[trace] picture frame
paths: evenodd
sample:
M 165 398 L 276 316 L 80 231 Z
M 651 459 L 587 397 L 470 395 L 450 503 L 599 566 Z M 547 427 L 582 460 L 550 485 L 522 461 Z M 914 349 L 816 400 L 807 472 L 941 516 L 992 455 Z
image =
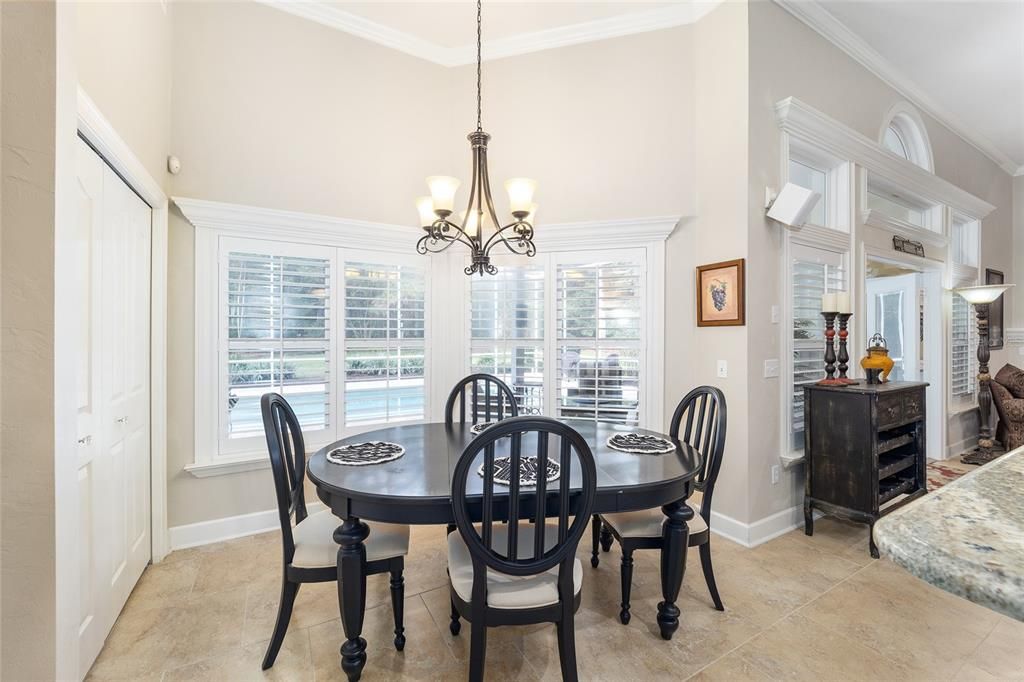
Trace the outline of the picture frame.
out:
M 989 349 L 998 350 L 1004 348 L 1004 297 L 1001 296 L 989 306 Z M 1005 284 L 1005 276 L 1002 271 L 986 268 L 985 273 L 985 284 Z
M 696 314 L 698 327 L 745 326 L 745 258 L 696 266 Z

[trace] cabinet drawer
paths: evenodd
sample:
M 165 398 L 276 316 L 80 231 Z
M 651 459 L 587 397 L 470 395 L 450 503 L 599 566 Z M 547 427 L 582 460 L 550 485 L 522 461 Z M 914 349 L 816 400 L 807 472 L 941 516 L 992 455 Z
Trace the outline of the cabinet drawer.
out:
M 904 397 L 901 393 L 880 394 L 877 399 L 877 426 L 879 430 L 898 425 L 904 422 L 903 416 L 904 410 Z
M 902 417 L 905 422 L 915 421 L 923 418 L 924 414 L 925 395 L 923 391 L 908 391 L 903 396 L 903 413 Z

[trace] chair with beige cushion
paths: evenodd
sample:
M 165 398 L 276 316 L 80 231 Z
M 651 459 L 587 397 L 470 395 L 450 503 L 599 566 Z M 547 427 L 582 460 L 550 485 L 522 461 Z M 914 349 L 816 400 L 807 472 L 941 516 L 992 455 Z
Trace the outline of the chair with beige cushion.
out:
M 563 681 L 577 681 L 574 627 L 574 615 L 581 602 L 582 566 L 575 554 L 580 539 L 586 531 L 596 494 L 596 468 L 590 448 L 577 431 L 550 418 L 525 416 L 508 419 L 489 428 L 467 446 L 455 468 L 452 485 L 452 504 L 458 532 L 448 534 L 449 586 L 453 608 L 451 631 L 457 635 L 459 616 L 471 622 L 470 681 L 483 680 L 488 626 L 555 623 Z M 505 471 L 519 471 L 521 463 L 528 456 L 535 459 L 537 471 L 548 471 L 548 461 L 560 467 L 559 475 L 550 482 L 540 475 L 535 485 L 520 484 L 519 476 L 509 474 L 506 486 L 495 480 L 495 462 L 508 457 Z
M 338 545 L 332 536 L 342 522 L 328 510 L 308 515 L 304 498 L 304 486 L 306 461 L 304 443 L 299 423 L 291 407 L 283 397 L 274 392 L 262 396 L 261 405 L 264 428 L 271 462 L 282 532 L 284 563 L 281 598 L 275 628 L 262 664 L 264 671 L 272 667 L 285 637 L 296 596 L 302 583 L 336 581 Z M 404 647 L 403 607 L 404 591 L 404 557 L 409 550 L 409 526 L 373 523 L 366 544 L 366 575 L 389 572 L 391 576 L 391 593 L 395 625 L 395 646 L 400 652 Z
M 990 384 L 993 399 L 999 419 L 996 433 L 996 437 L 1008 452 L 1024 445 L 1024 370 L 1007 363 L 996 375 Z
M 689 392 L 678 405 L 671 421 L 670 436 L 695 448 L 704 456 L 703 466 L 698 475 L 696 487 L 701 494 L 699 506 L 693 500 L 686 502 L 695 514 L 687 523 L 689 533 L 688 547 L 699 547 L 701 563 L 708 588 L 716 609 L 724 610 L 714 577 L 710 546 L 710 514 L 715 483 L 720 469 L 726 434 L 727 412 L 725 398 L 718 388 L 703 385 Z M 625 625 L 630 621 L 630 598 L 633 564 L 633 552 L 637 550 L 662 548 L 662 527 L 665 517 L 660 509 L 608 514 L 593 517 L 593 543 L 591 564 L 596 568 L 599 564 L 598 543 L 608 552 L 614 537 L 622 547 L 621 581 L 622 598 L 620 620 Z

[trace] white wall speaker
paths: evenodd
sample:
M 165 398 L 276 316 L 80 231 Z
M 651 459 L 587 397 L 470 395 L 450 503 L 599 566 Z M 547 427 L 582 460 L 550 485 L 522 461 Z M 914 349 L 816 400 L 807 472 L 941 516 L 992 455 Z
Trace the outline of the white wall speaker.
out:
M 795 184 L 787 182 L 780 192 L 768 206 L 767 216 L 789 228 L 798 229 L 804 225 L 817 203 L 821 198 L 821 194 Z

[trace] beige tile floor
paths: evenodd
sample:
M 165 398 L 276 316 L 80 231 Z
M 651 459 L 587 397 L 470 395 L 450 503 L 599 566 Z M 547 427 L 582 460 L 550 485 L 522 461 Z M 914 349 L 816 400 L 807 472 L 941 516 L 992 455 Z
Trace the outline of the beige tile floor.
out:
M 812 539 L 797 530 L 751 550 L 715 537 L 714 554 L 719 586 L 727 609 L 723 614 L 710 607 L 696 552 L 691 553 L 680 601 L 682 626 L 671 643 L 660 640 L 653 620 L 660 595 L 656 552 L 638 553 L 634 579 L 632 623 L 624 627 L 617 622 L 619 587 L 617 549 L 606 555 L 596 571 L 588 565 L 589 539 L 580 548 L 585 561 L 584 601 L 576 619 L 580 679 L 589 680 L 833 680 L 1024 680 L 1024 625 L 935 589 L 885 561 L 869 560 L 865 527 L 822 518 Z M 285 645 L 274 668 L 265 675 L 258 670 L 273 624 L 279 591 L 280 545 L 275 533 L 172 553 L 165 561 L 146 570 L 88 677 L 92 680 L 343 680 L 337 653 L 342 637 L 334 584 L 305 585 L 301 588 Z M 459 637 L 450 636 L 442 527 L 416 527 L 406 573 L 406 650 L 398 654 L 391 645 L 391 610 L 385 576 L 370 577 L 365 630 L 369 660 L 362 679 L 466 679 L 469 628 Z M 487 679 L 560 679 L 553 626 L 491 629 L 488 642 Z

